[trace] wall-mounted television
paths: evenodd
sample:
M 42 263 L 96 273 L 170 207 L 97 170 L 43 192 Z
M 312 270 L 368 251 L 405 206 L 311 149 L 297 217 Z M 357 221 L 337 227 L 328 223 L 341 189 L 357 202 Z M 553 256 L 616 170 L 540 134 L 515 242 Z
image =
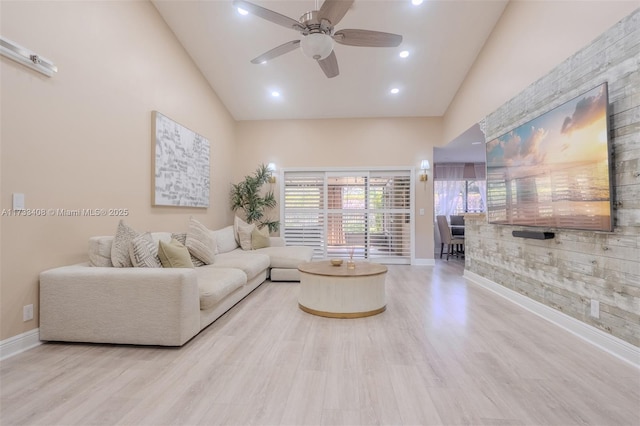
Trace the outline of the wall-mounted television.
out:
M 609 132 L 608 95 L 607 83 L 603 83 L 589 91 L 518 127 L 486 144 L 487 162 L 487 214 L 489 223 L 511 225 L 605 231 L 612 231 L 612 163 Z

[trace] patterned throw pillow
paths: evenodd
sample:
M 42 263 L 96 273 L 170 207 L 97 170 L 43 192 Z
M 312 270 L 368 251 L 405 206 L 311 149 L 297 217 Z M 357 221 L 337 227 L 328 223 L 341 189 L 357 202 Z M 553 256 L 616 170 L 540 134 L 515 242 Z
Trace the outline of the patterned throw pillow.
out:
M 132 263 L 134 267 L 138 267 L 157 268 L 162 267 L 158 254 L 157 247 L 150 233 L 146 231 L 146 233 L 139 235 L 133 239 L 129 247 L 129 252 Z
M 186 240 L 187 234 L 185 233 L 173 233 L 171 236 L 172 239 L 174 239 L 180 243 L 180 244 L 184 245 L 186 244 Z M 195 267 L 200 267 L 206 265 L 206 264 L 199 259 L 195 257 L 190 253 L 190 257 L 191 261 Z
M 253 250 L 268 247 L 270 246 L 269 231 L 268 227 L 266 226 L 261 229 L 256 228 L 252 231 L 251 236 L 251 245 Z
M 213 264 L 217 247 L 214 234 L 205 226 L 201 223 L 193 218 L 190 218 L 186 241 L 185 245 L 191 254 L 207 264 Z
M 111 260 L 114 267 L 132 267 L 133 265 L 129 251 L 129 247 L 133 239 L 139 235 L 139 233 L 129 226 L 122 220 L 120 220 L 118 226 L 115 237 L 114 237 L 111 249 Z

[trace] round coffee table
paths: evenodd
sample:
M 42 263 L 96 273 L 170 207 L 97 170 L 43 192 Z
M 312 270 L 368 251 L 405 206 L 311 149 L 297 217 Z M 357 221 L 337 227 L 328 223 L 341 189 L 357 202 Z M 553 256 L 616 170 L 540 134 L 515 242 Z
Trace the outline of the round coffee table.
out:
M 385 283 L 387 267 L 376 263 L 356 262 L 355 269 L 348 269 L 345 261 L 341 266 L 333 266 L 329 260 L 299 264 L 300 278 L 299 306 L 303 311 L 319 316 L 335 318 L 356 318 L 376 315 L 386 310 Z

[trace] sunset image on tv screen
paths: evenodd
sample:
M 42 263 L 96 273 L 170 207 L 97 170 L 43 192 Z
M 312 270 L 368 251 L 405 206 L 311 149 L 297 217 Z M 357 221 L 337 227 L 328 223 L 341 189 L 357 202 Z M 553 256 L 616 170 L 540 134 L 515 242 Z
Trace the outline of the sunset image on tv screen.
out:
M 487 143 L 487 211 L 489 223 L 608 231 L 612 231 L 611 202 L 611 186 L 608 123 L 608 100 L 607 83 L 603 84 Z

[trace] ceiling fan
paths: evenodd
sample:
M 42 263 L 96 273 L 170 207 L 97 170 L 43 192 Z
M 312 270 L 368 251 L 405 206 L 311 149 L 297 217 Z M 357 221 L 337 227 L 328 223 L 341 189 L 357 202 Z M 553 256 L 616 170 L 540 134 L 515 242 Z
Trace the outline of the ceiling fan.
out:
M 346 14 L 355 0 L 325 0 L 319 10 L 315 10 L 304 13 L 298 21 L 244 0 L 234 0 L 234 6 L 241 10 L 282 26 L 295 30 L 301 33 L 303 37 L 299 40 L 293 40 L 276 47 L 253 59 L 250 63 L 261 64 L 300 47 L 305 55 L 317 61 L 323 71 L 328 78 L 336 77 L 339 73 L 337 58 L 333 50 L 334 42 L 345 45 L 367 47 L 398 47 L 402 41 L 402 35 L 368 30 L 354 29 L 339 30 L 334 32 L 334 28 Z

